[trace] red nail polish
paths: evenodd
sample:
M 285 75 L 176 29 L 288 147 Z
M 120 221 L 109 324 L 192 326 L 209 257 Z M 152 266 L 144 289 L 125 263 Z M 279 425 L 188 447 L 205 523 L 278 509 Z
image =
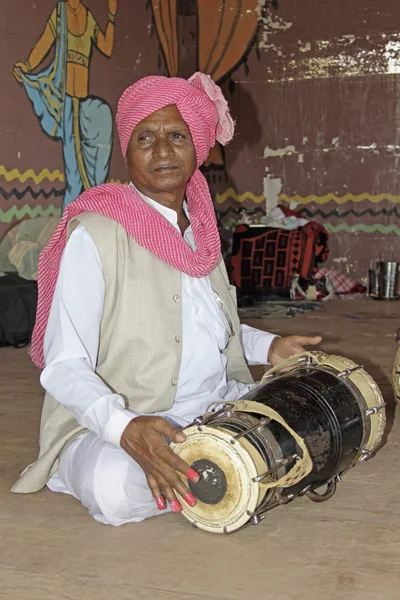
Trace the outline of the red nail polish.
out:
M 165 499 L 161 496 L 157 498 L 155 498 L 155 501 L 159 510 L 163 510 L 166 508 Z
M 186 477 L 190 480 L 194 482 L 198 482 L 200 478 L 199 474 L 192 468 L 191 467 L 187 470 L 186 475 Z
M 193 507 L 196 503 L 196 499 L 194 495 L 190 492 L 188 492 L 184 497 L 184 499 L 189 505 Z
M 170 501 L 170 505 L 173 512 L 181 512 L 182 510 L 182 506 L 178 500 L 175 500 L 171 502 Z

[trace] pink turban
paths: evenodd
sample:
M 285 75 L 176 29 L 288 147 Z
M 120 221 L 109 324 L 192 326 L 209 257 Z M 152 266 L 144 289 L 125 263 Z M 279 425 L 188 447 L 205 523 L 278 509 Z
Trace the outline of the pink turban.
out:
M 229 112 L 229 108 L 220 88 L 215 84 L 209 75 L 197 72 L 188 80 L 180 78 L 170 78 L 159 76 L 151 76 L 143 78 L 125 90 L 119 101 L 116 118 L 116 123 L 119 135 L 122 152 L 125 158 L 132 133 L 137 124 L 154 112 L 168 105 L 176 105 L 183 119 L 189 127 L 196 151 L 197 165 L 200 166 L 207 158 L 210 150 L 217 141 L 224 145 L 232 139 L 234 130 L 234 124 Z

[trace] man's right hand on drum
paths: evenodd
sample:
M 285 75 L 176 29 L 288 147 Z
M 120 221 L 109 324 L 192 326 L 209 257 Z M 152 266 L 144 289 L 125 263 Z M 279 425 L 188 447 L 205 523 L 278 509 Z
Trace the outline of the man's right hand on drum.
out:
M 145 473 L 147 481 L 159 510 L 166 509 L 165 497 L 167 499 L 173 512 L 178 512 L 182 511 L 182 506 L 176 496 L 175 492 L 179 493 L 190 506 L 196 505 L 196 499 L 183 482 L 179 474 L 183 474 L 193 482 L 197 482 L 201 476 L 172 451 L 165 438 L 176 443 L 184 442 L 186 438 L 185 434 L 176 428 L 161 417 L 153 416 L 139 416 L 130 421 L 122 434 L 120 444 L 123 449 L 138 463 Z

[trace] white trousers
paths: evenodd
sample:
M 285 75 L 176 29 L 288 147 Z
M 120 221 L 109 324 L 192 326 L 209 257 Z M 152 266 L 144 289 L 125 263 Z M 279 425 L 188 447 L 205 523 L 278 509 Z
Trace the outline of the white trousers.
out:
M 67 448 L 61 457 L 59 472 L 48 481 L 48 487 L 54 491 L 68 493 L 75 497 L 86 507 L 93 518 L 102 523 L 117 526 L 131 522 L 139 522 L 149 517 L 167 513 L 172 509 L 168 508 L 162 512 L 158 509 L 147 483 L 145 475 L 140 466 L 121 448 L 102 441 L 93 433 L 87 433 L 73 441 Z

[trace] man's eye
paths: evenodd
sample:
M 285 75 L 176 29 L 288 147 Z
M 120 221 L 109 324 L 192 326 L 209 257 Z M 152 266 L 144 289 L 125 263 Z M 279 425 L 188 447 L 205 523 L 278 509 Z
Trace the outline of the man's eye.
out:
M 173 134 L 172 132 L 172 137 L 175 139 L 183 139 L 184 137 L 184 135 L 178 132 L 174 132 Z
M 138 141 L 142 142 L 149 141 L 150 137 L 151 136 L 145 135 L 143 135 L 138 138 Z

